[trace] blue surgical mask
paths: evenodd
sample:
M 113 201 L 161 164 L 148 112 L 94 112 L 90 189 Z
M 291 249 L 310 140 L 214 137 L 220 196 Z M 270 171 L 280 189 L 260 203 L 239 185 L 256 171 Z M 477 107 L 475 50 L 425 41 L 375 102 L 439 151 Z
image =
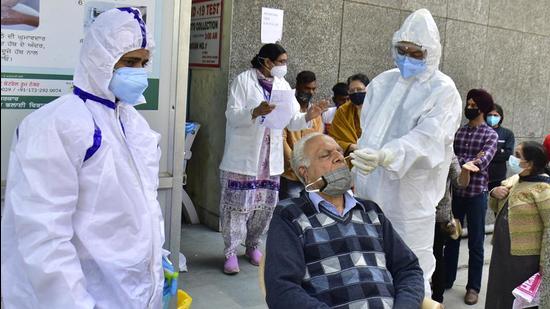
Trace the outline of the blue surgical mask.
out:
M 508 160 L 508 164 L 513 174 L 518 174 L 522 172 L 523 170 L 522 166 L 521 168 L 520 165 L 520 159 L 516 157 L 513 155 L 511 155 Z
M 395 62 L 400 71 L 401 74 L 404 79 L 407 79 L 411 77 L 419 74 L 423 72 L 427 69 L 427 65 L 425 60 L 416 59 L 403 55 L 397 54 L 396 57 Z
M 115 70 L 111 81 L 109 85 L 109 88 L 118 99 L 125 103 L 132 105 L 137 105 L 142 97 L 143 93 L 148 86 L 147 73 L 146 68 L 140 68 L 122 67 Z
M 487 123 L 492 127 L 498 125 L 502 117 L 494 115 L 490 115 L 488 116 L 487 117 Z

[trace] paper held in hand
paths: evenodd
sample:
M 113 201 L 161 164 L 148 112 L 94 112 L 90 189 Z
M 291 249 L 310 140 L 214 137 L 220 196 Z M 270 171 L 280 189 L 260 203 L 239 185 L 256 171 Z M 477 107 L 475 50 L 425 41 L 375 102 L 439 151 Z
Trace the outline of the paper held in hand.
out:
M 512 293 L 515 297 L 513 305 L 513 309 L 527 308 L 531 307 L 538 306 L 539 302 L 540 289 L 541 281 L 541 276 L 539 272 L 538 272 L 513 290 Z
M 266 115 L 263 124 L 265 127 L 273 129 L 284 129 L 288 124 L 294 114 L 292 106 L 294 104 L 295 96 L 295 89 L 287 90 L 281 90 L 273 89 L 271 93 L 270 101 L 269 103 L 276 106 L 270 113 Z

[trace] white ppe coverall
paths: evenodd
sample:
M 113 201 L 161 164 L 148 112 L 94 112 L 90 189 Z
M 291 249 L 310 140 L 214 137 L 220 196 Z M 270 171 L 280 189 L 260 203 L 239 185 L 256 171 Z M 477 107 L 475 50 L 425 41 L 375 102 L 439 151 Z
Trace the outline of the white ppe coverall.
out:
M 367 148 L 389 153 L 393 156 L 393 161 L 386 167 L 378 167 L 370 175 L 356 173 L 355 182 L 356 193 L 359 197 L 370 199 L 378 203 L 399 234 L 418 257 L 420 265 L 424 272 L 426 294 L 431 296 L 429 280 L 435 268 L 435 259 L 432 251 L 434 236 L 435 208 L 444 193 L 447 175 L 453 151 L 452 144 L 455 132 L 459 126 L 461 114 L 461 99 L 454 83 L 450 78 L 438 70 L 441 53 L 441 48 L 438 29 L 429 11 L 422 9 L 411 14 L 392 38 L 392 44 L 402 41 L 412 42 L 423 47 L 427 53 L 426 58 L 427 70 L 417 75 L 404 80 L 397 68 L 383 72 L 372 80 L 368 87 L 361 115 L 362 135 L 358 141 L 358 149 Z M 392 49 L 394 60 L 396 52 Z
M 11 147 L 4 212 L 1 229 L 1 288 L 5 309 L 46 308 L 136 308 L 158 308 L 162 307 L 163 277 L 161 249 L 164 241 L 164 226 L 157 195 L 160 150 L 158 146 L 160 135 L 150 129 L 145 119 L 130 105 L 115 102 L 115 97 L 108 88 L 115 64 L 123 54 L 141 48 L 152 49 L 153 42 L 137 9 L 124 10 L 114 9 L 101 14 L 90 28 L 83 42 L 74 77 L 74 93 L 62 96 L 27 116 L 18 127 Z

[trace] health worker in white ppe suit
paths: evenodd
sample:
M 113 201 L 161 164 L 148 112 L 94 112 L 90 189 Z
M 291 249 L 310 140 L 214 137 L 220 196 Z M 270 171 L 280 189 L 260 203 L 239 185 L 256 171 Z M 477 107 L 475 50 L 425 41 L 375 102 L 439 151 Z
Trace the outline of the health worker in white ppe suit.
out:
M 5 309 L 44 308 L 136 308 L 161 308 L 163 289 L 162 246 L 164 241 L 162 216 L 157 197 L 160 150 L 158 146 L 160 135 L 150 129 L 146 121 L 132 105 L 145 101 L 142 94 L 147 86 L 147 71 L 144 67 L 150 57 L 153 41 L 138 10 L 129 7 L 108 10 L 99 16 L 89 29 L 84 39 L 74 75 L 74 91 L 55 100 L 27 116 L 18 127 L 11 149 L 5 201 L 1 230 L 1 288 Z
M 352 155 L 356 173 L 355 188 L 357 196 L 377 202 L 405 242 L 417 256 L 424 273 L 426 295 L 431 295 L 429 280 L 435 268 L 435 259 L 432 251 L 434 236 L 436 206 L 444 194 L 447 174 L 451 162 L 454 133 L 458 130 L 461 114 L 461 99 L 454 83 L 450 78 L 438 70 L 442 50 L 438 29 L 428 9 L 420 9 L 408 16 L 399 30 L 395 32 L 392 41 L 392 55 L 397 67 L 382 73 L 372 80 L 368 87 L 361 116 L 362 135 L 358 141 L 358 149 Z

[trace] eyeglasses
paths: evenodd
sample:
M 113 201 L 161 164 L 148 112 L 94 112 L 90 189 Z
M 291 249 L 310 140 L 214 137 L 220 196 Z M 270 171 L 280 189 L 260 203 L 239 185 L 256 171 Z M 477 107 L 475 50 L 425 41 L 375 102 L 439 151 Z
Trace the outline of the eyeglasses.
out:
M 416 59 L 423 59 L 426 57 L 427 53 L 426 49 L 422 48 L 422 46 L 420 46 L 410 43 L 398 43 L 394 46 L 396 50 L 396 52 L 400 55 L 402 55 L 410 57 Z

